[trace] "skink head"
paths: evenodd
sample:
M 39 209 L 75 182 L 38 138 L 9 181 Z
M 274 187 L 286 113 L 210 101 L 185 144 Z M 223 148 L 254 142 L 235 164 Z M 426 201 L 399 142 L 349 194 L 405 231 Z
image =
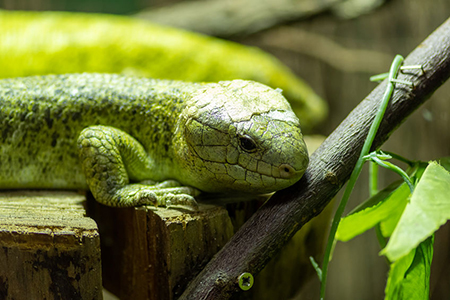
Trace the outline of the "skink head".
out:
M 208 192 L 267 193 L 285 188 L 293 184 L 301 178 L 305 171 L 309 160 L 306 146 L 304 142 L 298 119 L 292 111 L 289 104 L 279 91 L 258 83 L 248 81 L 237 80 L 208 85 L 205 89 L 193 97 L 188 107 L 185 117 L 184 136 L 188 149 L 184 157 L 185 165 L 189 170 L 191 182 L 186 183 Z

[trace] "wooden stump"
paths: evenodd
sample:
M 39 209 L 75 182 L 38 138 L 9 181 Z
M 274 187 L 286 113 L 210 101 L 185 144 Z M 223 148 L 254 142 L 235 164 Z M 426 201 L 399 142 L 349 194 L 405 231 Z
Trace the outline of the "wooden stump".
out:
M 86 197 L 73 192 L 49 191 L 16 191 L 0 193 L 0 243 L 1 247 L 0 256 L 0 299 L 90 299 L 102 299 L 100 242 L 96 224 L 92 219 L 85 217 L 85 211 L 82 203 Z
M 103 279 L 104 287 L 123 300 L 130 299 L 175 299 L 183 292 L 187 284 L 228 240 L 233 235 L 233 227 L 226 211 L 222 206 L 200 205 L 200 210 L 196 212 L 191 212 L 173 209 L 146 207 L 130 208 L 113 208 L 95 204 L 92 211 L 92 215 L 99 225 L 102 243 Z

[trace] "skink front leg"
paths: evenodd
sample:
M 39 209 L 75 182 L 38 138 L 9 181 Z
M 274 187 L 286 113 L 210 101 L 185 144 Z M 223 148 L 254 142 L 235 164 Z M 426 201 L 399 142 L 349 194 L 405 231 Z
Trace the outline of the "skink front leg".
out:
M 198 195 L 199 191 L 191 187 L 177 186 L 172 180 L 162 184 L 150 185 L 139 183 L 130 183 L 130 181 L 139 182 L 150 178 L 152 161 L 141 144 L 131 136 L 125 132 L 112 127 L 99 125 L 85 128 L 80 134 L 78 141 L 80 160 L 86 177 L 87 183 L 96 200 L 104 205 L 119 207 L 130 207 L 143 205 L 164 206 L 182 205 L 194 210 L 198 207 L 194 197 Z

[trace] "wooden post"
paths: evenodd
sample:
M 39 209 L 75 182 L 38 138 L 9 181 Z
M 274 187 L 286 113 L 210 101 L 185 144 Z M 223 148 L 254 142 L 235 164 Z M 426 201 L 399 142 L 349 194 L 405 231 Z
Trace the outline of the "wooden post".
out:
M 90 299 L 102 299 L 101 265 L 100 252 L 100 242 L 96 224 L 92 219 L 85 217 L 85 211 L 83 206 L 84 196 L 73 192 L 49 191 L 13 191 L 15 192 L 0 192 L 0 299 Z
M 225 244 L 233 234 L 233 227 L 226 211 L 222 206 L 200 205 L 199 211 L 193 212 L 182 210 L 148 207 L 126 208 L 113 208 L 95 204 L 92 211 L 92 215 L 99 225 L 102 243 L 102 254 L 104 281 L 104 287 L 121 299 L 174 299 L 183 292 L 187 284 Z

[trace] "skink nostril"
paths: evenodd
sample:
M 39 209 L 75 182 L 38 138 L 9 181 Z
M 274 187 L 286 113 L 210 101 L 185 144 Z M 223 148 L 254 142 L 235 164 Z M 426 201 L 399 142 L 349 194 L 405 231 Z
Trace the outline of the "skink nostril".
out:
M 296 173 L 295 169 L 291 166 L 287 164 L 283 164 L 279 166 L 280 176 L 283 178 L 290 178 L 296 175 Z

